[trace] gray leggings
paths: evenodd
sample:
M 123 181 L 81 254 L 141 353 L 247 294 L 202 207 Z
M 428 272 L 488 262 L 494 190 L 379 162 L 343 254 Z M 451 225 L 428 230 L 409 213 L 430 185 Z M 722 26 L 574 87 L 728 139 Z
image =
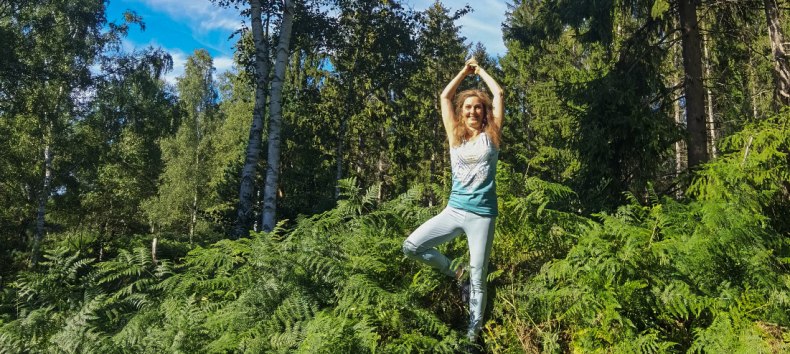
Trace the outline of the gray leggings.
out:
M 448 206 L 443 211 L 420 226 L 403 243 L 403 253 L 410 258 L 432 266 L 444 274 L 452 277 L 456 276 L 454 270 L 450 269 L 451 261 L 437 250 L 436 246 L 450 241 L 462 233 L 466 233 L 470 255 L 470 278 L 471 292 L 469 301 L 470 323 L 467 335 L 471 341 L 475 339 L 483 323 L 482 319 L 486 304 L 486 281 L 488 262 L 494 236 L 495 216 L 481 216 L 473 213 Z

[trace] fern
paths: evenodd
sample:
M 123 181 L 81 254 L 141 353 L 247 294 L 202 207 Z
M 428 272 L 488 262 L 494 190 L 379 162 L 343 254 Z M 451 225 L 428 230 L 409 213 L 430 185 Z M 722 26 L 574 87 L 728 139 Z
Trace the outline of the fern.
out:
M 490 313 L 482 331 L 488 353 L 622 352 L 626 353 L 787 351 L 790 334 L 790 276 L 786 270 L 788 254 L 786 215 L 788 170 L 788 133 L 778 127 L 787 117 L 746 128 L 728 140 L 723 157 L 703 167 L 684 201 L 677 201 L 648 190 L 646 195 L 626 194 L 627 204 L 612 211 L 583 217 L 577 195 L 568 187 L 519 174 L 504 162 L 499 167 L 500 208 L 489 275 Z M 363 188 L 353 179 L 341 180 L 342 199 L 336 208 L 289 223 L 281 222 L 272 233 L 253 233 L 250 239 L 224 240 L 197 247 L 177 261 L 162 260 L 154 264 L 146 247 L 118 250 L 115 256 L 99 263 L 62 248 L 48 253 L 39 271 L 21 273 L 3 293 L 4 311 L 0 316 L 0 352 L 275 352 L 457 352 L 463 342 L 467 316 L 454 284 L 442 275 L 405 259 L 399 246 L 412 230 L 441 210 L 441 205 L 424 207 L 431 198 L 446 192 L 437 185 L 417 185 L 392 200 L 379 200 L 381 185 Z M 467 255 L 465 242 L 461 239 L 444 246 L 442 251 L 459 260 Z
M 109 344 L 109 338 L 99 327 L 97 321 L 100 317 L 96 314 L 102 307 L 105 300 L 103 296 L 99 296 L 86 302 L 78 312 L 65 321 L 65 325 L 61 330 L 50 337 L 49 341 L 52 346 L 60 351 L 68 353 L 104 353 L 108 352 Z

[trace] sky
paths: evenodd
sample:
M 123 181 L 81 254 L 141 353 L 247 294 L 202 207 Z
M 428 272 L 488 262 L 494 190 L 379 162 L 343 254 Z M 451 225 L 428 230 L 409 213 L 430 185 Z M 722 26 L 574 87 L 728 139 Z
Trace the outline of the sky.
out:
M 125 50 L 141 49 L 150 46 L 162 48 L 172 55 L 175 69 L 164 78 L 169 82 L 174 83 L 176 77 L 183 75 L 183 67 L 187 57 L 197 49 L 206 49 L 214 59 L 214 65 L 219 73 L 232 69 L 233 45 L 237 38 L 230 38 L 234 32 L 241 27 L 243 20 L 236 9 L 223 9 L 206 0 L 110 0 L 107 9 L 107 19 L 121 24 L 125 10 L 132 10 L 142 17 L 145 27 L 144 31 L 133 25 L 123 43 Z M 502 39 L 501 24 L 504 20 L 507 7 L 505 0 L 441 0 L 445 7 L 449 8 L 451 12 L 469 4 L 474 10 L 456 22 L 461 28 L 461 35 L 467 38 L 467 43 L 482 42 L 492 56 L 505 55 L 505 46 Z M 423 10 L 432 4 L 434 0 L 404 0 L 405 5 L 417 11 Z

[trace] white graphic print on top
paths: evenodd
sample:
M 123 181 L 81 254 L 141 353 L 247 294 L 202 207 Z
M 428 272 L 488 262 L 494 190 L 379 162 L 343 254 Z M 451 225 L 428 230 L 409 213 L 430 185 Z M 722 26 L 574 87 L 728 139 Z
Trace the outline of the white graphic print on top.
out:
M 451 149 L 451 158 L 453 177 L 465 190 L 470 191 L 476 190 L 487 178 L 489 173 L 490 155 L 493 151 L 490 141 L 485 133 L 481 133 L 477 138 L 470 142 L 465 142 L 460 146 Z

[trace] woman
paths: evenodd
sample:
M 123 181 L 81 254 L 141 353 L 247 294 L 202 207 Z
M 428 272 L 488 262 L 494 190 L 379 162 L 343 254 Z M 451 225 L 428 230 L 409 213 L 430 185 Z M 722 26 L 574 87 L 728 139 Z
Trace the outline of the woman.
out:
M 436 250 L 436 246 L 450 241 L 462 233 L 466 233 L 470 254 L 469 270 L 471 291 L 469 298 L 470 321 L 467 335 L 470 341 L 474 342 L 480 330 L 486 303 L 486 281 L 488 261 L 494 234 L 495 220 L 498 212 L 495 179 L 500 139 L 500 129 L 503 118 L 503 90 L 491 76 L 472 59 L 450 82 L 440 96 L 443 123 L 449 140 L 452 172 L 452 188 L 447 207 L 439 214 L 416 229 L 404 242 L 403 251 L 408 257 L 432 266 L 441 272 L 460 281 L 464 268 L 450 269 L 452 261 Z M 454 93 L 465 77 L 474 74 L 480 75 L 493 95 L 493 101 L 485 92 L 478 90 L 469 90 L 459 93 L 453 108 Z

